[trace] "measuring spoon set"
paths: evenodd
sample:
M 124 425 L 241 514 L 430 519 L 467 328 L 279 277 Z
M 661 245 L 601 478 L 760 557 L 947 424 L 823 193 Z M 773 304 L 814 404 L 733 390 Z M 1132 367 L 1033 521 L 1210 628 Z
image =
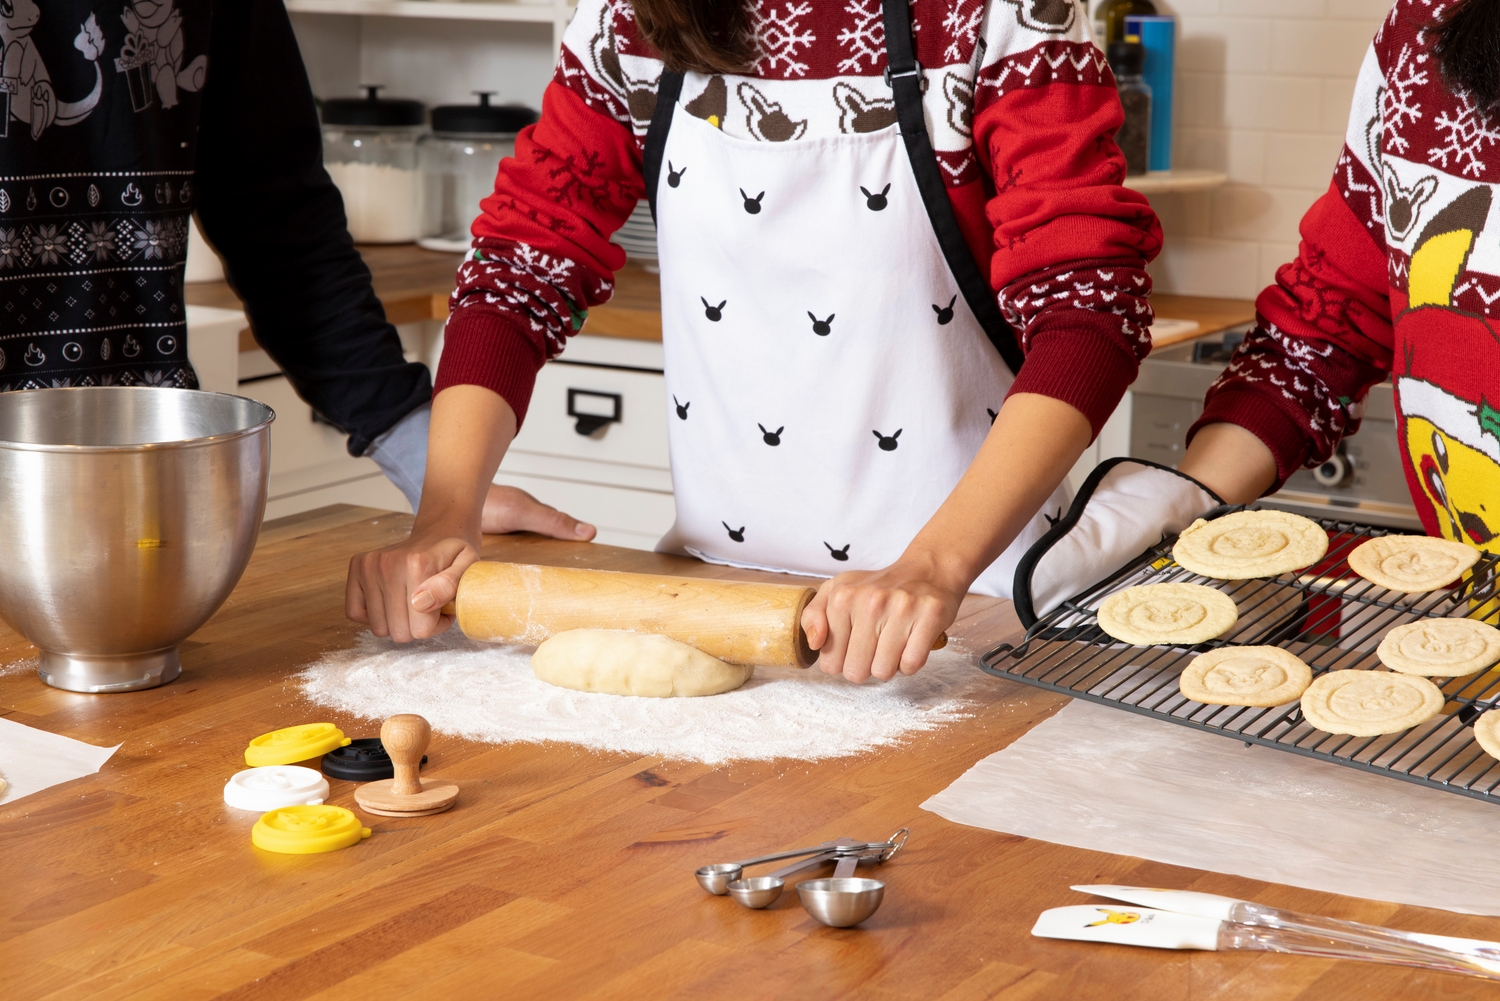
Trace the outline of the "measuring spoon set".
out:
M 798 895 L 805 909 L 818 921 L 832 927 L 851 927 L 870 917 L 879 907 L 883 899 L 884 882 L 855 876 L 857 866 L 862 862 L 881 864 L 899 852 L 908 840 L 909 830 L 903 827 L 883 842 L 871 843 L 845 838 L 825 842 L 815 847 L 786 851 L 735 862 L 706 865 L 696 870 L 695 877 L 702 888 L 711 894 L 731 896 L 747 909 L 763 909 L 782 896 L 787 876 L 832 862 L 836 865 L 833 877 L 801 881 L 797 885 Z M 798 859 L 766 875 L 746 878 L 743 871 L 747 867 L 788 859 Z

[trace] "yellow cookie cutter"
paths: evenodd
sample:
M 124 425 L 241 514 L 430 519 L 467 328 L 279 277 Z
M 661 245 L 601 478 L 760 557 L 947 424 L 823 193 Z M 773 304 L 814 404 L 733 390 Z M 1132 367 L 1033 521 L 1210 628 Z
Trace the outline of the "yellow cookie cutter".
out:
M 339 728 L 330 723 L 312 723 L 280 729 L 254 738 L 245 751 L 245 761 L 250 767 L 290 764 L 319 756 L 352 742 Z
M 364 827 L 354 813 L 345 808 L 326 805 L 296 805 L 268 812 L 261 816 L 252 829 L 252 844 L 264 850 L 284 854 L 310 854 L 328 852 L 351 846 L 371 836 L 371 830 Z

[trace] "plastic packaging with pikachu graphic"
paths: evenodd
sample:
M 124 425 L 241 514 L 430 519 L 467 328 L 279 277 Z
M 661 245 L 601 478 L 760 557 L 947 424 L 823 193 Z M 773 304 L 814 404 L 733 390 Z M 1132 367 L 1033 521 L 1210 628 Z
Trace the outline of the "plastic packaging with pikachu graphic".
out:
M 1458 310 L 1451 304 L 1455 287 L 1484 228 L 1491 206 L 1491 189 L 1482 185 L 1471 188 L 1432 215 L 1414 244 L 1409 266 L 1408 307 L 1395 320 L 1393 372 L 1398 402 L 1398 432 L 1404 460 L 1428 532 L 1491 551 L 1500 529 L 1500 387 L 1490 379 L 1490 364 L 1500 353 L 1500 329 L 1490 319 Z

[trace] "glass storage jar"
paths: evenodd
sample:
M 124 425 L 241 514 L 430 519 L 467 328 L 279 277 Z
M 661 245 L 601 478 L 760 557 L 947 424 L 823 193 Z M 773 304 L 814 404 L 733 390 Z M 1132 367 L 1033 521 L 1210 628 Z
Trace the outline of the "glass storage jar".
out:
M 479 104 L 435 106 L 431 113 L 432 131 L 419 142 L 419 161 L 423 175 L 422 245 L 434 250 L 463 251 L 470 246 L 469 226 L 479 213 L 479 202 L 493 192 L 499 163 L 505 157 L 514 156 L 516 132 L 538 120 L 538 112 L 520 105 L 490 105 L 491 92 L 476 92 Z
M 343 196 L 349 230 L 356 243 L 409 243 L 421 237 L 421 186 L 417 144 L 424 127 L 424 107 L 419 101 L 380 98 L 377 86 L 365 86 L 365 98 L 327 99 L 322 106 L 325 167 Z

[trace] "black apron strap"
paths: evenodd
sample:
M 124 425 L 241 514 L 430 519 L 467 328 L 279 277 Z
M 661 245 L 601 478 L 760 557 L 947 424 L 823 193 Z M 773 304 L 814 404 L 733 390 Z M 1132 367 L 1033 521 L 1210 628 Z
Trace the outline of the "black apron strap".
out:
M 968 306 L 1012 373 L 1019 373 L 1024 357 L 1016 337 L 1001 313 L 996 296 L 962 236 L 926 127 L 921 97 L 925 84 L 920 65 L 914 57 L 908 0 L 883 0 L 887 60 L 886 81 L 893 91 L 899 126 L 915 178 L 940 248 Z
M 643 175 L 653 223 L 656 218 L 657 190 L 663 162 L 666 142 L 672 119 L 673 110 L 679 99 L 684 77 L 683 72 L 663 70 L 659 80 L 656 103 L 646 136 L 643 153 Z

